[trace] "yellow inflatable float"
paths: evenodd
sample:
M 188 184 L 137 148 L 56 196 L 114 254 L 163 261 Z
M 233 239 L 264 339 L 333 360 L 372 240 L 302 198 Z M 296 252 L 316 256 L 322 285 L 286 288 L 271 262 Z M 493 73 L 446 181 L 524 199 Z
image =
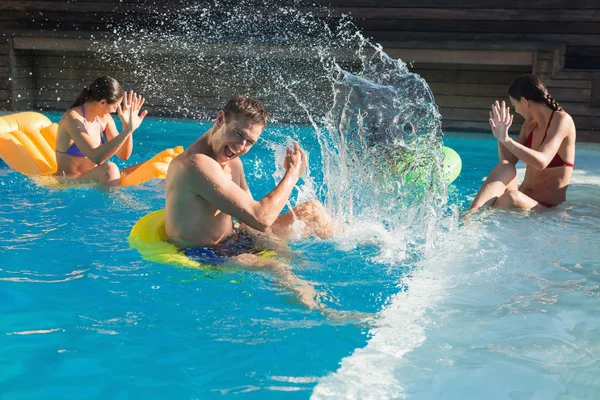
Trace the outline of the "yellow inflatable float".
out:
M 151 212 L 140 219 L 133 227 L 128 238 L 131 247 L 139 252 L 145 260 L 163 264 L 200 269 L 213 269 L 218 266 L 218 270 L 223 270 L 228 265 L 218 264 L 200 263 L 189 257 L 174 245 L 167 242 L 167 238 L 165 226 L 165 209 L 155 211 Z M 283 260 L 275 251 L 267 250 L 262 250 L 255 253 L 260 257 L 264 259 L 279 259 Z
M 201 268 L 206 267 L 189 258 L 174 245 L 166 242 L 167 237 L 165 227 L 165 211 L 162 209 L 150 213 L 140 219 L 134 226 L 131 231 L 128 239 L 131 247 L 137 250 L 142 256 L 146 260 L 163 264 L 195 268 Z
M 55 149 L 58 124 L 52 122 L 45 116 L 36 112 L 23 112 L 19 113 L 0 116 L 0 157 L 14 170 L 29 176 L 37 176 L 48 177 L 39 181 L 44 183 L 55 184 L 59 181 L 51 177 L 57 169 Z M 174 148 L 164 150 L 156 155 L 129 174 L 121 177 L 121 185 L 126 186 L 137 185 L 148 181 L 154 178 L 164 179 L 170 161 L 183 151 L 183 147 L 179 146 Z

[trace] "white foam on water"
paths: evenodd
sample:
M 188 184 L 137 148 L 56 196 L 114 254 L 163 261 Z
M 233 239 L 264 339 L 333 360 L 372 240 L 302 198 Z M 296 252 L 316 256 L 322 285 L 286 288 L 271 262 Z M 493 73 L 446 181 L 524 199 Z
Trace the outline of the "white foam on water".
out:
M 378 315 L 378 326 L 369 332 L 372 336 L 365 348 L 358 349 L 350 356 L 342 360 L 340 369 L 333 374 L 322 379 L 313 392 L 313 398 L 354 398 L 367 399 L 396 398 L 404 396 L 403 382 L 394 373 L 402 363 L 404 355 L 418 347 L 426 340 L 428 330 L 434 328 L 438 322 L 431 318 L 430 313 L 446 296 L 448 287 L 456 284 L 452 278 L 457 272 L 456 257 L 451 256 L 470 254 L 477 250 L 479 239 L 477 229 L 471 229 L 469 237 L 452 236 L 456 233 L 448 233 L 436 251 L 436 255 L 416 267 L 411 275 L 403 280 L 399 286 L 407 285 L 408 289 L 393 296 L 388 305 Z
M 398 284 L 402 291 L 393 296 L 378 316 L 377 326 L 371 329 L 368 344 L 342 360 L 337 371 L 321 379 L 313 392 L 312 398 L 341 398 L 374 399 L 386 398 L 441 399 L 501 399 L 594 398 L 600 391 L 600 315 L 597 308 L 600 297 L 600 189 L 599 183 L 600 151 L 583 145 L 577 154 L 576 169 L 566 203 L 546 213 L 528 213 L 499 210 L 486 210 L 473 217 L 470 223 L 439 235 L 435 248 L 426 252 L 411 274 Z

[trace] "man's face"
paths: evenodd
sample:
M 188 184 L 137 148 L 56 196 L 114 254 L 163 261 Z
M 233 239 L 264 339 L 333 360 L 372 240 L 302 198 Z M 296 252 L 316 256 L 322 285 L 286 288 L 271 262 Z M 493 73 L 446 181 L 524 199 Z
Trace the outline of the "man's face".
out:
M 249 151 L 252 146 L 257 142 L 265 126 L 255 123 L 249 119 L 242 116 L 235 118 L 231 118 L 228 122 L 224 117 L 221 111 L 217 118 L 217 123 L 221 124 L 218 130 L 218 133 L 213 140 L 213 148 L 216 161 L 221 164 L 226 164 L 233 159 L 241 156 Z

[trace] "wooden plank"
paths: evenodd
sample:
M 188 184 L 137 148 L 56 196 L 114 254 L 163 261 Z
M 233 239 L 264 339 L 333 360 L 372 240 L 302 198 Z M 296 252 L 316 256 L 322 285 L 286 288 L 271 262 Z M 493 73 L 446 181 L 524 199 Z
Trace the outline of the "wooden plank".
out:
M 10 67 L 10 62 L 8 54 L 6 55 L 0 55 L 0 68 L 6 68 Z
M 216 56 L 221 57 L 246 59 L 248 54 L 256 53 L 265 58 L 300 60 L 310 65 L 310 61 L 320 57 L 312 46 L 296 46 L 292 49 L 288 46 L 265 44 L 250 45 L 246 44 L 233 44 L 229 43 L 225 46 L 220 44 L 208 44 L 192 48 L 183 42 L 180 47 L 168 46 L 158 43 L 152 43 L 145 46 L 145 51 L 154 54 L 164 54 L 170 57 L 210 57 Z M 15 37 L 13 41 L 15 50 L 30 50 L 55 52 L 59 51 L 78 52 L 89 52 L 112 51 L 114 42 L 103 40 L 93 40 L 74 38 L 63 38 L 59 40 L 49 37 Z M 352 61 L 356 59 L 356 49 L 350 48 L 339 48 L 333 53 L 339 61 Z M 372 50 L 366 50 L 367 55 L 375 52 Z
M 496 100 L 509 102 L 508 96 L 502 98 L 488 97 L 462 96 L 450 96 L 442 95 L 435 98 L 436 104 L 441 108 L 455 108 L 460 109 L 483 110 L 489 111 L 492 103 Z M 595 117 L 600 117 L 600 108 L 591 106 L 587 103 L 560 102 L 561 106 L 572 116 Z
M 497 65 L 533 65 L 533 53 L 526 51 L 489 51 L 467 50 L 416 49 L 408 49 L 386 48 L 386 53 L 391 57 L 395 59 L 401 59 L 405 62 L 412 62 L 433 63 L 442 61 L 446 64 L 474 64 Z
M 11 81 L 10 81 L 6 78 L 0 78 L 0 90 L 9 90 L 11 86 Z
M 453 108 L 485 110 L 490 110 L 492 105 L 496 100 L 509 102 L 508 95 L 506 95 L 500 98 L 496 97 L 470 96 L 452 95 L 435 95 L 435 101 L 439 108 Z
M 600 127 L 600 107 L 590 105 L 590 103 L 581 103 L 563 102 L 559 102 L 563 109 L 567 112 L 574 117 L 576 116 L 593 117 L 598 117 L 598 124 Z
M 82 4 L 81 0 L 72 2 L 63 0 L 61 1 L 46 1 L 3 0 L 0 4 L 0 11 L 5 12 L 11 11 L 28 12 L 65 12 L 77 14 L 86 13 L 127 13 L 131 12 L 140 13 L 154 13 L 156 9 L 153 10 L 140 4 L 125 3 L 118 1 L 103 0 L 102 2 L 91 2 Z M 166 5 L 162 7 L 166 10 Z
M 600 142 L 600 131 L 596 130 L 597 131 L 589 130 L 578 130 L 576 134 L 577 136 L 576 142 Z
M 434 24 L 431 19 L 412 20 L 402 19 L 363 19 L 355 22 L 361 30 L 383 32 L 389 31 L 394 32 L 429 32 L 450 33 L 457 32 L 466 33 L 470 32 L 477 33 L 489 33 L 504 32 L 508 28 L 511 34 L 573 34 L 582 35 L 586 34 L 597 35 L 600 30 L 600 22 L 565 22 L 557 23 L 553 21 L 504 21 L 488 20 L 484 21 L 468 20 L 435 20 Z
M 74 12 L 68 12 L 52 10 L 34 10 L 30 11 L 12 10 L 4 9 L 4 1 L 0 7 L 0 21 L 20 21 L 24 23 L 31 22 L 91 22 L 105 22 L 110 20 L 114 17 L 121 21 L 125 16 L 106 8 L 100 12 L 93 12 L 80 9 Z
M 35 37 L 37 38 L 23 37 L 15 37 L 13 44 L 15 50 L 41 50 L 64 51 L 78 51 L 82 52 L 95 51 L 95 48 L 92 48 L 92 41 L 85 39 L 73 39 L 67 38 L 59 40 L 52 38 L 43 38 Z M 99 45 L 103 44 L 108 45 L 108 42 L 100 42 Z
M 508 87 L 506 85 L 492 84 L 484 85 L 467 83 L 439 82 L 432 82 L 428 84 L 436 97 L 439 95 L 457 95 L 480 96 L 489 96 L 493 97 L 506 96 Z
M 506 50 L 529 51 L 552 51 L 557 48 L 563 48 L 565 45 L 560 42 L 533 40 L 497 40 L 486 42 L 466 39 L 462 40 L 447 40 L 441 34 L 437 34 L 434 40 L 392 40 L 381 42 L 384 48 L 406 48 L 429 49 L 460 50 Z
M 489 115 L 487 110 L 466 109 L 439 107 L 443 119 L 454 121 L 488 121 Z M 586 130 L 595 129 L 600 131 L 600 119 L 596 117 L 580 116 L 574 115 L 576 116 L 572 116 L 577 129 Z
M 504 9 L 507 5 L 505 0 L 464 0 L 452 2 L 445 0 L 404 0 L 400 2 L 396 0 L 316 0 L 314 3 L 332 7 L 354 7 L 407 8 L 448 8 L 481 9 Z M 595 10 L 599 9 L 597 0 L 574 0 L 570 1 L 564 0 L 514 0 L 509 4 L 515 9 L 542 9 L 569 10 L 588 9 Z
M 600 77 L 596 77 L 592 82 L 591 105 L 595 107 L 600 107 Z
M 477 132 L 482 134 L 482 137 L 492 138 L 493 136 L 490 130 L 489 122 L 466 121 L 462 121 L 448 120 L 442 119 L 442 128 L 446 134 L 446 132 Z M 517 135 L 520 131 L 522 125 L 520 124 L 513 123 L 509 131 L 510 135 Z
M 591 89 L 592 85 L 590 80 L 574 79 L 544 79 L 543 81 L 545 85 L 548 89 L 555 88 L 574 88 L 587 89 Z
M 600 34 L 595 34 L 580 35 L 574 34 L 522 33 L 500 32 L 432 32 L 386 31 L 364 30 L 363 35 L 368 38 L 374 38 L 374 40 L 381 43 L 383 47 L 394 47 L 394 42 L 415 41 L 429 41 L 433 42 L 445 40 L 450 41 L 515 41 L 519 40 L 528 41 L 543 41 L 558 42 L 562 41 L 568 45 L 596 46 L 600 39 Z
M 33 57 L 29 55 L 23 55 L 16 53 L 14 56 L 12 66 L 15 67 L 31 67 L 31 66 L 33 62 Z
M 16 66 L 29 65 L 35 60 L 36 67 L 45 68 L 45 67 L 54 68 L 91 69 L 89 68 L 97 69 L 99 64 L 104 64 L 105 62 L 100 57 L 96 56 L 92 53 L 78 53 L 78 56 L 74 56 L 66 55 L 62 56 L 58 55 L 49 56 L 37 53 L 33 56 L 19 56 L 16 62 Z
M 600 120 L 596 117 L 576 116 L 572 116 L 574 122 L 577 130 L 596 130 L 600 131 Z
M 412 70 L 422 77 L 428 82 L 450 82 L 461 83 L 484 84 L 501 84 L 507 87 L 513 82 L 516 76 L 514 72 L 490 71 L 473 71 L 451 70 L 429 70 L 416 68 Z
M 537 75 L 539 75 L 546 74 L 551 75 L 553 71 L 553 60 L 551 59 L 541 59 L 537 56 L 533 58 L 535 59 L 533 66 L 533 73 Z
M 475 96 L 505 98 L 507 95 L 508 86 L 505 85 L 491 84 L 486 85 L 476 84 L 445 82 L 432 82 L 428 84 L 436 97 L 439 95 L 452 95 Z M 550 88 L 549 90 L 555 99 L 559 101 L 582 102 L 590 102 L 592 89 L 572 88 Z
M 447 65 L 456 63 L 461 64 L 469 64 L 492 65 L 491 69 L 499 69 L 501 65 L 531 65 L 533 61 L 533 52 L 507 51 L 478 51 L 456 50 L 426 49 L 385 49 L 387 54 L 391 57 L 396 59 L 399 58 L 406 62 L 411 61 L 427 64 L 435 65 L 437 69 L 447 68 Z M 43 55 L 38 53 L 36 57 L 36 64 L 40 66 L 78 66 L 82 68 L 95 67 L 98 62 L 101 62 L 100 58 L 88 53 L 78 53 L 68 52 L 75 55 Z M 439 63 L 439 61 L 444 61 L 443 67 Z
M 575 79 L 592 81 L 597 75 L 599 71 L 584 71 L 578 70 L 564 69 L 559 72 L 553 75 L 553 79 L 557 80 L 566 79 L 571 80 Z
M 448 95 L 440 95 L 435 97 L 436 104 L 441 108 L 455 108 L 462 109 L 485 110 L 489 111 L 493 102 L 497 100 L 502 101 L 506 101 L 510 107 L 508 95 L 501 98 L 491 97 Z M 574 117 L 575 116 L 594 117 L 600 117 L 600 108 L 591 106 L 587 103 L 577 102 L 567 102 L 565 101 L 560 103 L 564 110 Z
M 577 9 L 573 10 L 559 9 L 513 9 L 499 8 L 492 11 L 478 6 L 471 9 L 449 8 L 442 7 L 438 8 L 374 7 L 335 7 L 323 12 L 316 11 L 317 15 L 325 16 L 331 13 L 335 15 L 350 15 L 356 18 L 367 19 L 393 19 L 426 20 L 471 20 L 486 21 L 490 20 L 501 21 L 540 21 L 563 22 L 600 22 L 600 9 L 583 10 Z M 310 11 L 310 8 L 302 10 Z
M 569 56 L 592 57 L 600 57 L 600 43 L 596 46 L 569 46 L 566 51 L 566 55 Z
M 120 81 L 122 76 L 124 76 L 123 71 L 119 71 L 115 70 L 98 68 L 94 69 L 85 69 L 61 68 L 35 67 L 33 74 L 37 77 L 60 79 L 77 79 L 90 82 L 98 77 L 106 74 L 111 76 Z M 18 67 L 15 70 L 15 76 L 23 77 L 29 74 L 28 68 Z M 134 76 L 134 73 L 129 73 L 129 76 Z
M 515 74 L 515 76 L 525 73 L 530 72 L 532 67 L 508 65 L 489 65 L 465 64 L 467 63 L 459 64 L 451 64 L 443 63 L 443 59 L 438 63 L 426 63 L 418 62 L 412 63 L 413 67 L 410 70 L 445 70 L 468 71 L 478 71 L 501 72 L 510 72 Z
M 567 68 L 580 69 L 598 70 L 598 68 L 600 65 L 600 57 L 594 57 L 572 56 L 565 56 L 565 65 Z

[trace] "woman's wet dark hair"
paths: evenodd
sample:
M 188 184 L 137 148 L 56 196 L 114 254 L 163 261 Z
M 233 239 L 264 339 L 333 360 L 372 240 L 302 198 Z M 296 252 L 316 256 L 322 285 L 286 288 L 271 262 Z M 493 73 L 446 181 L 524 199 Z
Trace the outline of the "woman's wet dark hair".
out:
M 99 101 L 106 99 L 109 104 L 113 104 L 119 101 L 122 97 L 124 92 L 117 80 L 109 76 L 101 76 L 92 82 L 89 87 L 84 88 L 80 95 L 74 101 L 69 108 L 74 108 L 80 106 L 88 101 Z
M 508 91 L 509 96 L 516 100 L 520 100 L 521 98 L 540 103 L 544 103 L 553 110 L 562 111 L 562 108 L 558 102 L 549 94 L 547 89 L 545 86 L 537 76 L 533 74 L 524 74 L 517 77 L 511 85 Z

